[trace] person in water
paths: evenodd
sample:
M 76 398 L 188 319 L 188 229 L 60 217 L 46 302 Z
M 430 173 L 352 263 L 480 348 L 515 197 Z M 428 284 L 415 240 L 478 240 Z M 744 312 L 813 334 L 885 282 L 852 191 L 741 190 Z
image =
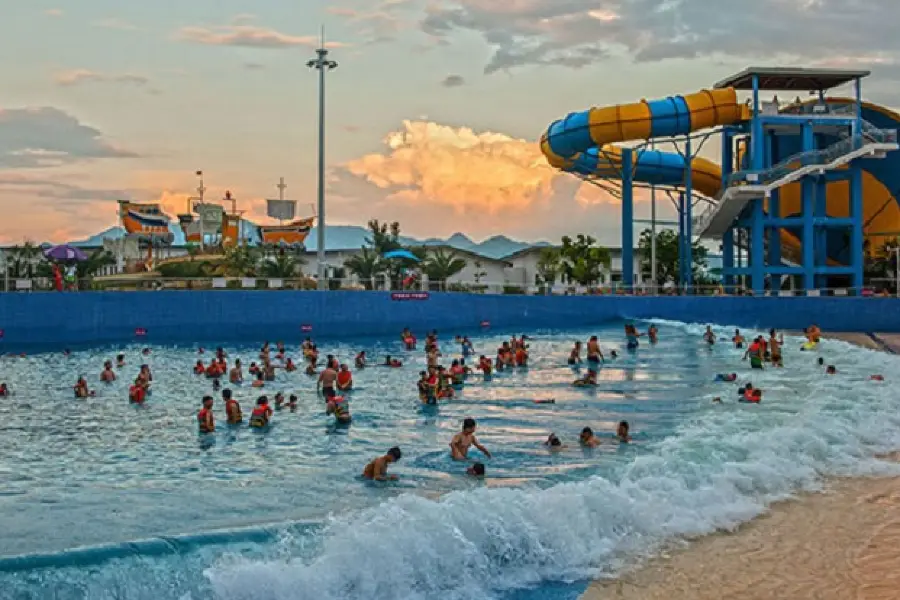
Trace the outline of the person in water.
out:
M 125 359 L 125 355 L 121 353 L 117 355 L 116 360 L 116 364 L 117 368 L 121 368 L 125 366 L 126 362 Z
M 449 445 L 451 451 L 451 455 L 454 460 L 466 460 L 470 446 L 474 446 L 488 458 L 491 458 L 491 453 L 482 445 L 479 442 L 475 436 L 477 425 L 475 419 L 467 418 L 463 422 L 461 432 L 453 436 Z
M 591 427 L 586 426 L 582 430 L 580 434 L 579 441 L 581 445 L 587 448 L 595 448 L 601 444 L 601 440 L 595 435 Z
M 582 360 L 581 357 L 582 343 L 580 340 L 575 342 L 573 347 L 570 352 L 568 360 L 568 364 L 573 366 L 581 364 Z
M 593 370 L 596 372 L 599 368 L 600 362 L 604 359 L 603 354 L 600 348 L 597 336 L 591 336 L 587 344 L 587 359 L 589 370 Z
M 551 452 L 555 452 L 563 450 L 567 448 L 567 446 L 563 445 L 560 439 L 555 433 L 551 433 L 548 437 L 544 444 Z
M 762 390 L 758 388 L 754 388 L 751 383 L 747 383 L 745 387 L 739 392 L 739 402 L 754 403 L 760 403 L 762 396 Z
M 417 388 L 420 400 L 424 404 L 436 404 L 436 397 L 435 393 L 436 379 L 433 386 L 430 380 L 429 372 L 421 371 L 419 380 L 417 382 Z
M 382 365 L 387 367 L 396 368 L 402 367 L 402 362 L 398 359 L 393 358 L 391 355 L 387 355 L 385 361 Z
M 264 428 L 268 426 L 273 413 L 272 409 L 269 405 L 267 396 L 261 396 L 257 401 L 256 406 L 253 410 L 249 422 L 249 426 L 253 428 Z
M 399 447 L 394 447 L 388 450 L 386 454 L 373 460 L 366 465 L 362 474 L 365 479 L 377 481 L 396 481 L 398 476 L 387 473 L 388 466 L 400 460 L 403 455 Z
M 597 373 L 594 367 L 590 366 L 587 371 L 587 372 L 583 377 L 576 379 L 572 384 L 577 387 L 593 386 L 597 385 Z
M 737 373 L 733 373 L 729 374 L 717 374 L 714 381 L 728 382 L 732 382 L 736 381 L 737 377 Z
M 784 342 L 782 335 L 776 335 L 776 329 L 770 329 L 769 334 L 768 349 L 772 366 L 783 367 L 782 350 Z
M 258 369 L 255 374 L 255 378 L 251 385 L 255 388 L 261 388 L 265 386 L 265 382 L 264 375 L 263 371 Z
M 466 471 L 467 475 L 479 478 L 483 478 L 486 472 L 484 464 L 480 462 L 476 462 L 468 467 Z
M 336 371 L 329 363 L 319 376 L 317 384 L 317 389 L 326 399 L 336 395 L 335 386 L 338 374 Z
M 358 370 L 366 367 L 366 352 L 363 350 L 358 353 L 355 358 L 355 366 Z
M 226 416 L 226 420 L 229 425 L 241 424 L 243 420 L 240 404 L 233 397 L 231 389 L 226 389 L 222 391 L 222 397 L 224 401 Z
M 344 396 L 333 396 L 326 401 L 326 415 L 334 415 L 336 423 L 343 425 L 348 424 L 352 421 L 348 403 Z
M 240 385 L 243 381 L 242 363 L 241 363 L 240 359 L 235 359 L 234 365 L 229 374 L 229 382 L 234 385 Z
M 100 380 L 105 383 L 111 383 L 116 380 L 117 377 L 113 369 L 112 361 L 108 360 L 104 362 L 104 368 L 100 375 Z
M 485 379 L 490 379 L 492 374 L 493 369 L 493 365 L 491 360 L 484 355 L 480 355 L 479 362 L 477 368 L 479 370 L 481 370 Z
M 628 323 L 624 326 L 627 343 L 626 347 L 631 350 L 637 349 L 639 346 L 639 337 L 642 335 L 632 323 Z
M 658 328 L 652 323 L 648 328 L 647 334 L 650 344 L 656 344 L 658 341 Z
M 202 359 L 198 359 L 193 369 L 193 373 L 196 375 L 203 375 L 206 371 L 206 367 L 203 363 Z
M 213 411 L 212 411 L 214 400 L 212 396 L 207 395 L 203 397 L 202 403 L 202 407 L 198 412 L 197 416 L 199 431 L 202 434 L 207 434 L 215 431 L 215 421 Z
M 92 396 L 95 394 L 89 388 L 86 380 L 83 376 L 78 378 L 74 387 L 73 386 L 75 398 L 87 398 Z
M 620 443 L 627 443 L 632 441 L 629 431 L 630 427 L 628 422 L 624 420 L 621 420 L 618 425 L 616 435 L 617 438 Z
M 285 360 L 284 368 L 286 372 L 293 372 L 297 370 L 297 368 L 291 357 L 287 357 L 286 362 Z
M 340 370 L 337 374 L 336 383 L 338 391 L 348 391 L 352 389 L 353 383 L 352 374 L 347 364 L 340 364 Z
M 735 329 L 735 333 L 732 339 L 735 349 L 743 349 L 745 341 L 745 337 L 741 334 L 739 329 Z
M 836 367 L 833 365 L 828 365 L 826 369 L 826 374 L 828 375 L 832 375 L 837 374 Z
M 716 341 L 716 337 L 714 332 L 712 331 L 711 326 L 708 325 L 703 335 L 704 341 L 710 346 L 714 345 Z
M 528 367 L 528 360 L 529 356 L 525 345 L 518 345 L 514 353 L 514 357 L 516 366 L 521 367 Z
M 464 384 L 467 373 L 467 369 L 458 359 L 454 359 L 449 370 L 449 376 L 450 376 L 452 385 L 460 386 Z
M 8 397 L 12 394 L 8 387 L 7 383 L 3 382 L 5 383 L 0 383 L 0 397 Z
M 747 359 L 749 355 L 752 370 L 753 369 L 763 369 L 764 352 L 765 352 L 762 342 L 762 336 L 758 336 L 750 345 L 746 351 L 743 358 Z

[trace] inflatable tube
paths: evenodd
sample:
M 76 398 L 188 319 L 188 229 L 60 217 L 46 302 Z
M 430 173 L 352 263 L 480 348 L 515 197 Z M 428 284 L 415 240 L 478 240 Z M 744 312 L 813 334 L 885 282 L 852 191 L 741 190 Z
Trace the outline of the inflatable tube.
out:
M 813 350 L 817 348 L 817 343 L 815 342 L 809 341 L 803 344 L 802 344 L 800 349 L 803 351 Z

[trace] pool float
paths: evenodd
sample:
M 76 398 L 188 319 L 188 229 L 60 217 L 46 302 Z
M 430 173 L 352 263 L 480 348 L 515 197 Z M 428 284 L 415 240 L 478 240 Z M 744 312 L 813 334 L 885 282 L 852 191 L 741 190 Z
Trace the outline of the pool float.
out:
M 808 341 L 808 342 L 803 343 L 800 348 L 801 351 L 804 351 L 813 350 L 817 348 L 817 343 L 812 341 Z

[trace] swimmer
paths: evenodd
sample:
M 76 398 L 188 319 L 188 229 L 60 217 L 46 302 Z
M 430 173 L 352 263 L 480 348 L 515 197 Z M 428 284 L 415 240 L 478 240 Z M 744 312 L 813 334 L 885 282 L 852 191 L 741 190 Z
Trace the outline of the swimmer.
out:
M 624 327 L 625 331 L 625 335 L 627 340 L 627 344 L 626 346 L 629 350 L 633 350 L 639 348 L 639 337 L 642 335 L 636 328 L 632 323 L 627 323 Z
M 776 329 L 770 329 L 769 334 L 770 336 L 768 344 L 770 359 L 773 366 L 779 367 L 783 367 L 782 351 L 782 347 L 784 343 L 783 335 L 776 335 Z
M 339 362 L 335 356 L 329 354 L 326 358 L 326 367 L 336 371 L 340 368 Z
M 597 370 L 601 361 L 604 359 L 603 354 L 600 348 L 597 336 L 591 336 L 587 344 L 587 361 L 590 369 Z
M 146 398 L 146 394 L 147 392 L 144 383 L 139 376 L 135 381 L 133 385 L 130 386 L 129 391 L 129 402 L 135 404 L 143 404 Z
M 620 443 L 627 443 L 633 441 L 629 433 L 629 424 L 626 420 L 621 420 L 618 425 L 616 435 L 617 438 Z
M 828 375 L 832 375 L 837 374 L 836 367 L 833 365 L 828 365 L 826 369 L 826 374 Z
M 291 412 L 296 412 L 298 404 L 298 397 L 294 394 L 290 394 L 287 405 Z
M 817 344 L 820 340 L 821 336 L 821 331 L 817 325 L 813 324 L 805 329 L 806 336 L 809 342 L 813 344 Z
M 305 374 L 309 376 L 313 376 L 317 375 L 315 364 L 311 362 L 308 362 L 305 370 Z
M 341 424 L 349 424 L 352 419 L 348 404 L 343 396 L 333 396 L 328 399 L 326 403 L 326 415 L 334 415 L 336 423 Z
M 490 379 L 493 369 L 493 365 L 491 360 L 485 356 L 481 354 L 477 368 L 477 369 L 481 370 L 485 379 Z
M 100 375 L 100 381 L 107 383 L 111 383 L 117 379 L 116 375 L 113 369 L 112 361 L 108 360 L 104 362 L 104 368 Z
M 198 412 L 197 417 L 198 425 L 199 429 L 199 433 L 204 434 L 215 432 L 215 423 L 212 409 L 214 401 L 212 396 L 203 396 L 202 407 Z
M 451 450 L 451 455 L 454 460 L 463 460 L 467 458 L 467 454 L 470 447 L 474 446 L 488 458 L 492 457 L 490 453 L 485 447 L 480 444 L 475 436 L 477 425 L 475 419 L 467 418 L 463 422 L 461 432 L 454 435 L 449 445 Z
M 198 359 L 193 369 L 193 373 L 196 375 L 203 375 L 206 371 L 206 367 L 202 360 Z
M 257 370 L 256 373 L 255 378 L 251 385 L 255 388 L 261 388 L 265 386 L 264 374 L 262 370 Z
M 528 360 L 529 356 L 525 346 L 523 345 L 518 345 L 514 353 L 514 358 L 516 366 L 521 367 L 528 367 Z
M 581 353 L 582 345 L 581 341 L 576 341 L 571 351 L 567 362 L 570 365 L 580 365 L 582 361 L 581 358 Z
M 454 359 L 449 370 L 449 374 L 452 384 L 458 386 L 464 384 L 467 371 L 466 367 L 461 364 L 459 360 Z
M 296 371 L 297 368 L 295 364 L 292 359 L 293 358 L 288 357 L 285 363 L 284 368 L 286 372 L 291 372 Z
M 708 325 L 703 335 L 704 340 L 710 347 L 714 345 L 716 341 L 716 337 L 714 332 L 712 331 L 711 326 Z
M 714 381 L 720 382 L 718 381 L 725 382 L 732 382 L 736 381 L 737 377 L 737 373 L 733 373 L 729 374 L 717 374 Z
M 268 398 L 265 396 L 261 396 L 257 401 L 256 406 L 253 410 L 249 422 L 249 426 L 253 428 L 263 428 L 269 426 L 273 412 L 268 403 Z
M 242 423 L 242 413 L 240 405 L 232 396 L 232 392 L 229 388 L 222 391 L 222 397 L 224 401 L 227 422 L 229 425 L 233 425 Z
M 249 365 L 248 373 L 252 376 L 256 376 L 261 372 L 259 367 L 256 362 L 251 362 L 250 367 Z
M 360 351 L 355 358 L 355 365 L 357 369 L 366 368 L 366 351 Z
M 551 452 L 555 452 L 563 450 L 567 448 L 567 446 L 563 445 L 561 441 L 555 433 L 551 433 L 547 439 L 544 444 Z
M 86 380 L 83 376 L 79 377 L 74 387 L 73 386 L 75 397 L 81 399 L 94 396 L 94 392 L 88 389 L 88 385 Z
M 467 475 L 480 478 L 485 476 L 485 465 L 480 462 L 476 462 L 469 466 L 466 471 Z
M 884 376 L 879 374 L 872 374 L 869 379 L 872 381 L 884 381 Z M 4 385 L 6 384 L 2 384 L 1 386 L 0 384 L 0 391 L 2 391 Z
M 651 324 L 648 328 L 647 335 L 650 343 L 655 345 L 658 341 L 658 330 L 655 325 Z
M 217 378 L 218 379 L 214 379 L 212 383 L 212 387 L 213 391 L 217 391 L 221 388 L 221 384 L 219 379 Z
M 433 384 L 428 372 L 424 371 L 420 371 L 420 378 L 417 382 L 417 387 L 420 400 L 423 404 L 436 404 L 436 399 L 435 390 L 437 382 L 435 377 Z
M 149 347 L 145 347 L 142 351 L 142 353 L 145 357 L 146 356 L 151 354 L 151 350 Z
M 742 359 L 746 360 L 750 356 L 751 369 L 764 369 L 763 365 L 764 351 L 762 343 L 762 336 L 758 336 L 751 344 L 745 353 Z
M 275 394 L 274 398 L 275 406 L 275 410 L 281 411 L 285 402 L 285 401 L 283 392 L 280 391 Z
M 591 428 L 586 426 L 582 430 L 579 439 L 581 445 L 587 448 L 595 448 L 601 444 L 601 440 L 596 436 Z
M 0 383 L 0 397 L 9 397 L 11 394 L 10 388 L 9 390 L 7 383 L 3 382 L 5 383 Z
M 468 337 L 463 337 L 461 344 L 461 349 L 463 357 L 467 357 L 475 354 L 473 345 L 471 341 Z
M 346 364 L 340 364 L 340 370 L 337 374 L 336 382 L 338 390 L 343 391 L 348 391 L 352 389 L 353 385 L 352 374 Z
M 537 399 L 533 400 L 533 403 L 538 404 L 555 404 L 556 400 L 554 398 L 551 398 L 547 399 Z
M 577 387 L 593 386 L 597 385 L 597 374 L 593 367 L 589 367 L 586 375 L 581 378 L 577 379 L 572 384 Z
M 117 355 L 116 360 L 116 364 L 117 368 L 121 368 L 125 366 L 126 362 L 125 361 L 125 355 L 121 353 Z
M 242 366 L 240 359 L 236 359 L 233 367 L 229 373 L 229 379 L 230 383 L 234 385 L 238 385 L 242 383 L 243 379 Z
M 722 400 L 721 397 L 715 397 L 712 399 L 712 403 L 717 404 L 722 404 Z
M 317 387 L 317 391 L 327 398 L 334 397 L 336 393 L 334 388 L 338 375 L 337 371 L 329 364 L 322 372 L 318 378 Z
M 761 403 L 762 391 L 758 388 L 754 388 L 751 383 L 747 383 L 743 389 L 739 391 L 739 402 L 752 403 Z
M 269 360 L 265 359 L 261 370 L 263 374 L 265 381 L 275 381 L 275 368 Z
M 373 460 L 366 465 L 362 474 L 365 479 L 377 481 L 396 481 L 398 476 L 386 473 L 389 465 L 400 460 L 403 455 L 399 447 L 394 447 L 388 450 L 386 454 Z
M 741 334 L 739 329 L 735 329 L 735 333 L 732 339 L 733 344 L 736 349 L 741 349 L 744 347 L 745 339 Z
M 439 363 L 439 359 L 441 355 L 436 346 L 431 348 L 427 351 L 426 356 L 427 366 L 432 367 L 436 367 Z
M 817 361 L 818 366 L 824 366 L 824 359 L 823 357 L 819 357 L 818 356 Z
M 390 355 L 387 355 L 385 361 L 381 366 L 396 368 L 401 367 L 403 363 L 399 360 L 394 358 Z

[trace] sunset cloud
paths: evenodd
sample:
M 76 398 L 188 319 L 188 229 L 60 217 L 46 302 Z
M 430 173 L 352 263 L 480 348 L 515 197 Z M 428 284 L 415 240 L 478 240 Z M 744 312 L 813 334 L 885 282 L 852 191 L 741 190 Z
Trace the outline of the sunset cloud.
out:
M 150 81 L 147 77 L 140 75 L 129 73 L 114 74 L 98 72 L 86 69 L 73 69 L 75 70 L 62 71 L 58 72 L 54 75 L 54 79 L 59 86 L 73 86 L 91 83 L 109 83 L 133 85 L 139 87 L 147 85 Z
M 417 206 L 442 206 L 450 208 L 457 214 L 495 215 L 511 210 L 528 210 L 538 204 L 545 203 L 558 192 L 554 181 L 561 177 L 573 178 L 550 167 L 541 153 L 537 143 L 494 132 L 478 132 L 466 127 L 454 127 L 426 121 L 404 121 L 402 129 L 389 133 L 383 140 L 384 148 L 382 152 L 365 155 L 340 167 L 337 174 L 354 177 L 365 181 L 381 191 L 385 200 Z M 614 203 L 612 197 L 592 185 L 577 185 L 579 202 L 586 204 Z
M 232 46 L 268 49 L 281 49 L 293 47 L 306 47 L 313 48 L 318 47 L 320 41 L 317 35 L 298 36 L 287 34 L 273 29 L 252 25 L 238 24 L 231 25 L 208 27 L 185 27 L 176 32 L 176 38 L 183 41 L 204 45 L 219 46 Z M 326 42 L 326 48 L 341 48 L 347 45 L 339 42 Z

